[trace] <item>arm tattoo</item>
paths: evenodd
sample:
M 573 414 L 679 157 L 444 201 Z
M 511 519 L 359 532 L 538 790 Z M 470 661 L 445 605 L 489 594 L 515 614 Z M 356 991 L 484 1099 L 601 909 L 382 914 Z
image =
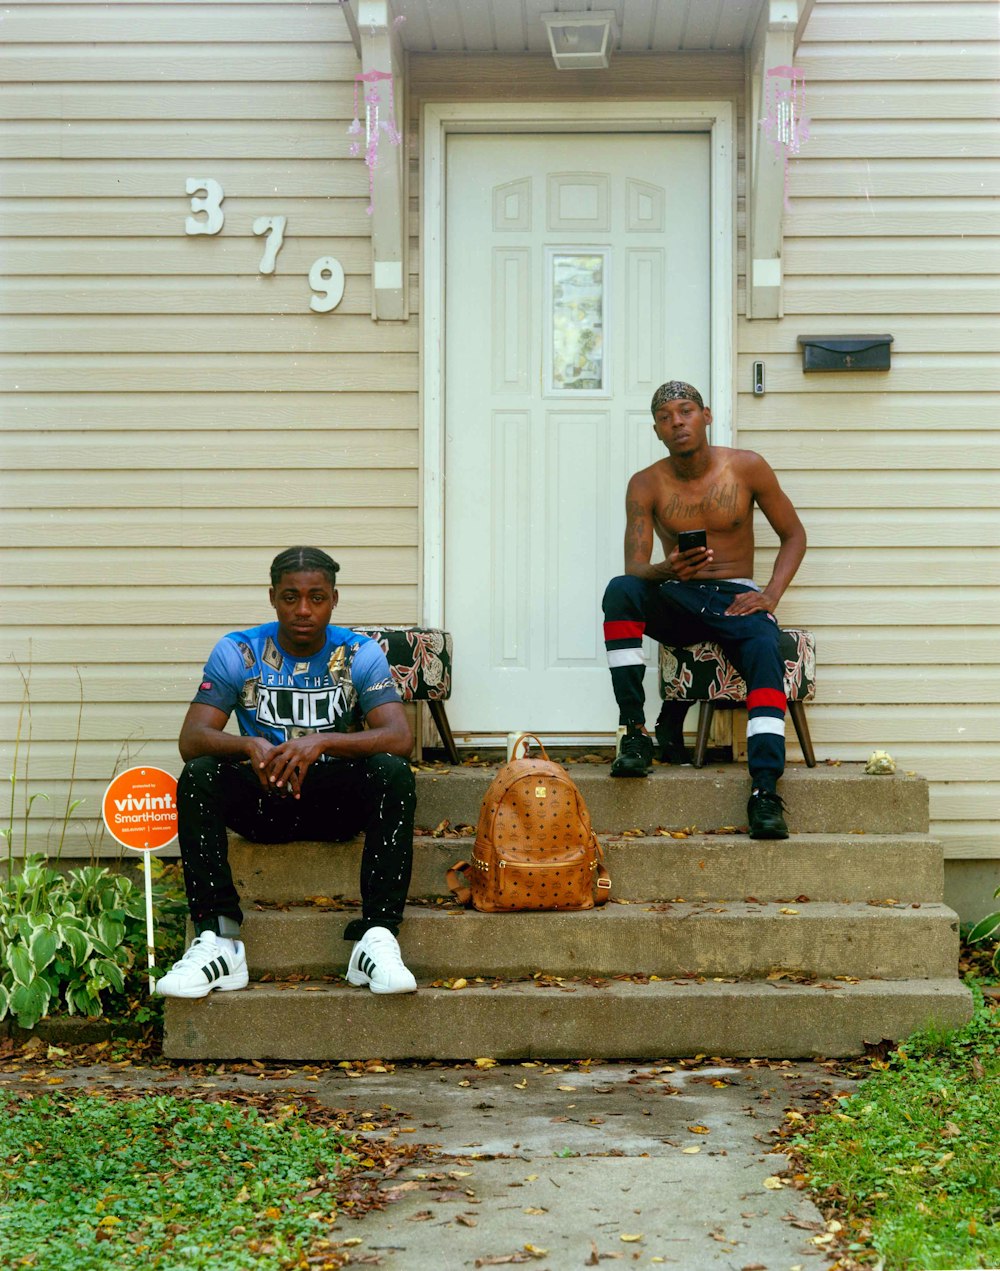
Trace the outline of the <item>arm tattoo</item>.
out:
M 625 558 L 626 564 L 637 556 L 642 554 L 645 543 L 649 536 L 648 521 L 648 516 L 643 505 L 634 500 L 628 500 L 626 505 L 627 517 L 627 525 L 625 539 Z

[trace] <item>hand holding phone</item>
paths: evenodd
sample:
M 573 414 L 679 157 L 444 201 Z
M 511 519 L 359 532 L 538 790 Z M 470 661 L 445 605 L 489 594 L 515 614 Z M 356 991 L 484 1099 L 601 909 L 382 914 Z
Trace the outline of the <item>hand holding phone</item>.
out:
M 678 550 L 683 553 L 699 548 L 707 548 L 707 533 L 705 529 L 679 531 L 678 536 Z

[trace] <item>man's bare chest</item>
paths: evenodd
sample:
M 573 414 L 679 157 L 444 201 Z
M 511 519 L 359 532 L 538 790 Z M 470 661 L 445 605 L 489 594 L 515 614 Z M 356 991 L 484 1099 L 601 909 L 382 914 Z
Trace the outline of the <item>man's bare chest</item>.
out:
M 751 496 L 746 486 L 731 474 L 722 474 L 718 479 L 702 483 L 691 489 L 666 486 L 656 497 L 654 513 L 658 527 L 674 535 L 681 530 L 688 528 L 704 528 L 720 532 L 735 532 L 748 520 L 751 510 Z

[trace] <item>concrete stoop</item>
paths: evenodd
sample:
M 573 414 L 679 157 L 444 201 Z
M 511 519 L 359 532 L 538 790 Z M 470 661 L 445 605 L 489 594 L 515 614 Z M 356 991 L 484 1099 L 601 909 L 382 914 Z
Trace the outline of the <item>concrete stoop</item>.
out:
M 777 981 L 738 983 L 612 982 L 603 986 L 514 984 L 474 985 L 462 990 L 422 988 L 416 994 L 384 998 L 347 985 L 255 984 L 243 992 L 211 995 L 200 1002 L 170 1001 L 164 1053 L 178 1059 L 385 1059 L 566 1058 L 643 1059 L 704 1054 L 734 1057 L 844 1056 L 863 1053 L 866 1044 L 905 1037 L 918 1025 L 957 1026 L 969 1018 L 969 995 L 954 976 L 939 979 L 802 985 Z
M 971 998 L 957 978 L 958 917 L 944 905 L 941 846 L 928 837 L 927 782 L 917 777 L 864 777 L 858 764 L 815 769 L 791 768 L 782 785 L 792 837 L 783 842 L 752 842 L 743 832 L 748 778 L 740 765 L 703 769 L 657 767 L 646 781 L 611 781 L 606 767 L 569 765 L 602 839 L 615 899 L 603 909 L 578 913 L 478 914 L 443 900 L 446 867 L 472 853 L 469 835 L 416 838 L 413 881 L 399 945 L 421 988 L 416 995 L 381 997 L 342 982 L 350 947 L 341 936 L 355 910 L 361 843 L 257 845 L 234 839 L 230 855 L 246 913 L 244 934 L 253 981 L 249 990 L 167 1003 L 164 1052 L 174 1058 L 319 1059 L 404 1058 L 649 1058 L 704 1053 L 734 1056 L 848 1055 L 930 1025 L 957 1026 L 971 1015 Z M 418 827 L 473 826 L 493 768 L 418 772 Z M 433 987 L 462 979 L 467 988 Z

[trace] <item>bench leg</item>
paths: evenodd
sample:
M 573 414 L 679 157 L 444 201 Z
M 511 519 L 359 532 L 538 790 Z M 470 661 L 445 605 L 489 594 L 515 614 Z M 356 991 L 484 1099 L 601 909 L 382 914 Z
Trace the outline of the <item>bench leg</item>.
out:
M 807 723 L 804 703 L 800 701 L 788 701 L 788 707 L 800 746 L 808 767 L 816 767 L 816 760 Z
M 441 737 L 450 763 L 455 765 L 459 764 L 459 758 L 453 736 L 447 718 L 444 703 L 439 700 L 430 700 L 428 704 L 432 717 Z
M 693 761 L 694 768 L 702 768 L 705 763 L 708 742 L 714 710 L 714 704 L 707 699 L 701 701 L 699 705 L 699 718 Z

